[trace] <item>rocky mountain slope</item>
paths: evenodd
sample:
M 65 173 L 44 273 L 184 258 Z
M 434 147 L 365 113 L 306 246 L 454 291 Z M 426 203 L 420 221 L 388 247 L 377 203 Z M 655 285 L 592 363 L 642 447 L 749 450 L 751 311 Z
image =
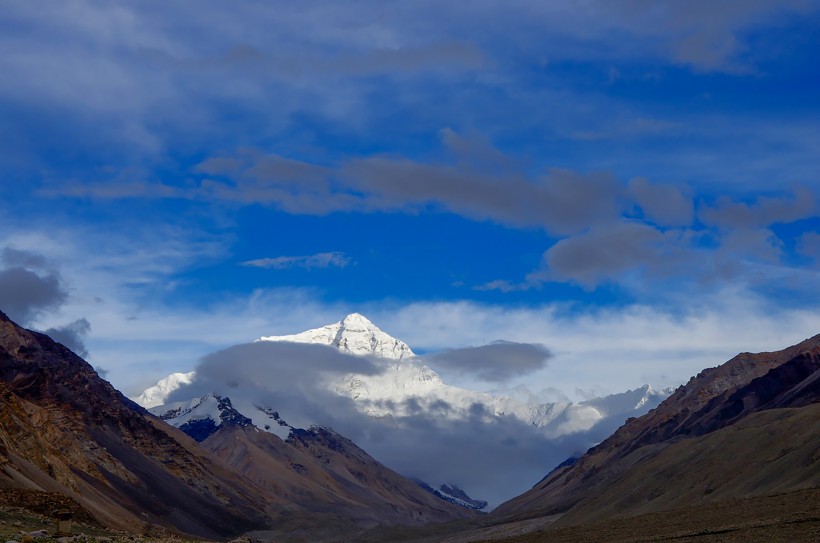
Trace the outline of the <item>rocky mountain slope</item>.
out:
M 756 354 L 742 353 L 719 367 L 704 370 L 648 414 L 629 421 L 601 444 L 591 449 L 576 463 L 555 470 L 528 492 L 500 506 L 494 514 L 499 518 L 518 518 L 560 514 L 559 524 L 570 524 L 733 498 L 820 486 L 820 335 L 782 351 Z
M 0 488 L 45 490 L 72 498 L 105 526 L 140 532 L 152 525 L 207 538 L 234 536 L 250 530 L 262 530 L 283 540 L 301 540 L 293 533 L 306 533 L 308 541 L 319 535 L 325 540 L 344 540 L 372 525 L 397 523 L 414 524 L 468 517 L 474 513 L 431 495 L 414 483 L 385 468 L 348 440 L 328 429 L 294 430 L 287 444 L 273 434 L 261 431 L 232 407 L 228 398 L 211 398 L 223 416 L 219 430 L 203 432 L 202 445 L 122 396 L 81 358 L 46 336 L 20 328 L 0 314 Z M 318 534 L 315 526 L 328 527 L 332 533 Z
M 473 518 L 472 512 L 442 500 L 421 489 L 418 485 L 381 465 L 350 440 L 327 428 L 294 429 L 286 441 L 248 425 L 244 428 L 226 427 L 208 437 L 202 445 L 276 497 L 279 505 L 268 509 L 275 525 L 293 520 L 294 515 L 310 515 L 314 520 L 331 519 L 337 524 L 343 521 L 349 527 L 365 528 L 383 524 L 421 525 L 429 522 Z
M 292 528 L 295 515 L 315 524 L 319 518 L 330 516 L 337 520 L 335 529 L 356 530 L 379 524 L 423 524 L 428 522 L 472 518 L 472 512 L 428 492 L 416 483 L 383 466 L 350 440 L 329 428 L 317 427 L 302 429 L 291 426 L 275 412 L 263 410 L 245 401 L 239 404 L 265 416 L 266 426 L 276 426 L 278 432 L 266 431 L 236 409 L 230 398 L 214 394 L 210 394 L 195 401 L 188 411 L 171 418 L 172 422 L 231 467 L 261 487 L 273 497 L 267 511 L 275 527 L 285 519 Z
M 206 537 L 226 536 L 267 525 L 264 515 L 267 498 L 259 488 L 229 469 L 181 432 L 163 423 L 126 398 L 98 376 L 91 366 L 69 350 L 45 335 L 21 329 L 0 312 L 0 487 L 29 488 L 56 492 L 73 498 L 105 525 L 136 531 L 148 523 Z

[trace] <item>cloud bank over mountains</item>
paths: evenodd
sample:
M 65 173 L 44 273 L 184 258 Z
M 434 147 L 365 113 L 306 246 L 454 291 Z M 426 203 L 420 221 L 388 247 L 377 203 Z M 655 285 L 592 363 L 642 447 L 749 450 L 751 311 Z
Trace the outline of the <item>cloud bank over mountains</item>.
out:
M 324 345 L 260 341 L 228 348 L 205 356 L 197 367 L 193 381 L 173 391 L 165 403 L 172 404 L 214 393 L 231 398 L 234 404 L 250 405 L 274 410 L 289 424 L 296 427 L 329 426 L 354 441 L 381 462 L 405 475 L 435 484 L 454 483 L 471 494 L 495 505 L 531 486 L 549 469 L 572 455 L 582 452 L 606 435 L 618 415 L 608 419 L 605 408 L 598 406 L 606 417 L 595 425 L 569 412 L 556 423 L 557 430 L 545 430 L 512 415 L 494 413 L 487 404 L 476 402 L 466 411 L 442 398 L 427 406 L 429 398 L 411 397 L 395 401 L 405 404 L 391 406 L 393 415 L 374 417 L 362 411 L 353 398 L 335 392 L 332 385 L 349 373 L 374 376 L 384 373 L 391 361 L 370 356 L 353 356 Z M 549 352 L 544 347 L 505 342 L 485 346 L 451 351 L 419 361 L 401 360 L 399 365 L 430 364 L 461 365 L 466 372 L 472 358 L 476 367 L 468 369 L 493 380 L 508 374 L 520 374 L 542 365 Z M 571 410 L 590 409 L 577 404 Z

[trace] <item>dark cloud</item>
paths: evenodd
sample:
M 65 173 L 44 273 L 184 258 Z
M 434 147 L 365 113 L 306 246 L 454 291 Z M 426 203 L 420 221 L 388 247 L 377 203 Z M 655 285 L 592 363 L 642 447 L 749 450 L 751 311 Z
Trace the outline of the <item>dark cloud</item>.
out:
M 481 380 L 491 382 L 503 382 L 515 377 L 527 374 L 545 367 L 547 362 L 553 355 L 545 346 L 538 344 L 520 343 L 504 341 L 497 341 L 487 345 L 448 350 L 425 357 L 432 367 L 450 370 L 465 374 L 471 375 Z
M 769 197 L 758 197 L 751 203 L 733 201 L 730 197 L 720 197 L 715 204 L 703 206 L 699 211 L 698 216 L 704 224 L 724 229 L 759 229 L 777 223 L 788 223 L 816 215 L 818 211 L 816 199 L 813 192 L 808 189 L 802 188 L 789 195 Z
M 625 183 L 606 173 L 584 173 L 555 169 L 537 175 L 492 146 L 482 135 L 465 136 L 447 127 L 439 132 L 445 153 L 444 159 L 428 162 L 397 156 L 370 156 L 348 159 L 334 165 L 314 164 L 244 148 L 233 155 L 208 159 L 199 165 L 200 172 L 216 176 L 184 189 L 186 198 L 225 200 L 251 204 L 264 203 L 291 213 L 324 214 L 340 211 L 417 213 L 432 210 L 442 210 L 475 220 L 487 220 L 514 227 L 541 228 L 558 239 L 545 253 L 540 267 L 522 279 L 496 278 L 473 287 L 478 290 L 496 290 L 508 293 L 536 288 L 549 281 L 575 282 L 591 290 L 608 281 L 646 291 L 644 279 L 669 279 L 675 277 L 701 284 L 719 279 L 760 276 L 762 264 L 782 264 L 783 244 L 769 226 L 816 215 L 817 208 L 812 191 L 799 189 L 793 195 L 761 197 L 749 203 L 722 198 L 698 208 L 685 189 L 637 178 Z M 319 258 L 294 256 L 248 261 L 247 265 L 274 267 L 338 265 L 346 260 L 329 257 L 330 253 Z
M 643 178 L 635 178 L 630 181 L 628 187 L 630 194 L 643 211 L 644 216 L 655 224 L 662 226 L 678 227 L 692 225 L 694 218 L 694 204 L 691 197 L 684 194 L 680 187 L 670 185 L 654 184 Z
M 82 318 L 66 325 L 47 329 L 43 332 L 56 341 L 64 345 L 83 358 L 88 356 L 88 352 L 83 340 L 83 337 L 87 335 L 91 329 L 91 325 L 87 319 Z
M 252 343 L 239 345 L 205 356 L 197 368 L 197 376 L 212 381 L 237 384 L 250 383 L 260 384 L 268 389 L 313 386 L 317 374 L 340 375 L 351 373 L 370 375 L 380 374 L 382 370 L 373 358 L 347 355 L 330 346 L 298 343 L 260 341 Z M 234 366 L 235 361 L 241 361 L 240 365 Z
M 588 435 L 578 434 L 555 439 L 549 438 L 533 426 L 511 417 L 483 417 L 485 410 L 478 405 L 472 418 L 449 420 L 434 413 L 421 414 L 396 420 L 391 424 L 377 420 L 361 421 L 360 429 L 346 428 L 348 432 L 355 432 L 354 440 L 369 453 L 389 467 L 407 476 L 417 478 L 432 484 L 451 482 L 466 490 L 471 496 L 489 501 L 492 507 L 528 489 L 559 463 L 568 457 L 586 450 L 593 443 Z
M 45 257 L 37 253 L 5 247 L 0 255 L 0 261 L 6 266 L 0 269 L 0 309 L 8 315 L 11 319 L 24 326 L 30 326 L 32 321 L 44 313 L 60 309 L 68 298 L 68 292 L 62 281 L 57 268 Z M 90 332 L 90 322 L 83 317 L 68 324 L 47 329 L 44 333 L 82 357 L 88 357 L 88 351 L 82 338 Z
M 581 235 L 561 240 L 551 247 L 544 255 L 544 269 L 531 275 L 533 279 L 574 281 L 588 288 L 593 288 L 602 282 L 615 279 L 623 274 L 657 262 L 663 251 L 666 238 L 660 231 L 649 225 L 633 221 L 618 221 L 603 228 L 595 229 Z
M 474 220 L 488 220 L 519 227 L 541 227 L 556 235 L 568 235 L 580 232 L 593 225 L 617 219 L 628 206 L 628 193 L 622 183 L 609 173 L 582 173 L 554 168 L 536 176 L 527 174 L 524 167 L 507 157 L 480 137 L 465 138 L 448 128 L 441 131 L 441 140 L 449 154 L 446 161 L 428 163 L 400 157 L 376 156 L 349 159 L 332 167 L 243 150 L 232 156 L 215 157 L 201 162 L 195 170 L 217 177 L 202 180 L 196 187 L 179 188 L 159 184 L 151 186 L 134 183 L 67 187 L 63 194 L 107 198 L 115 196 L 165 197 L 229 201 L 250 204 L 264 203 L 291 213 L 320 215 L 338 211 L 376 212 L 383 211 L 418 212 L 429 208 L 445 210 Z
M 806 232 L 799 238 L 798 245 L 798 249 L 800 253 L 813 259 L 815 262 L 820 263 L 820 233 L 814 232 Z
M 585 174 L 555 169 L 535 180 L 527 179 L 523 174 L 494 176 L 475 171 L 439 164 L 426 164 L 404 159 L 381 157 L 371 157 L 350 162 L 343 167 L 342 174 L 354 189 L 367 195 L 367 203 L 381 209 L 419 208 L 428 205 L 437 206 L 454 213 L 476 220 L 491 220 L 515 226 L 540 226 L 553 233 L 568 234 L 577 232 L 593 224 L 617 217 L 621 210 L 622 188 L 612 175 L 603 173 Z
M 15 249 L 11 247 L 5 247 L 2 252 L 2 256 L 0 259 L 6 266 L 13 267 L 21 267 L 29 269 L 34 269 L 48 271 L 52 271 L 53 267 L 48 260 L 42 255 L 22 250 Z
M 52 268 L 44 257 L 38 254 L 6 247 L 3 251 L 0 259 L 5 266 L 0 272 L 0 308 L 13 320 L 23 325 L 27 325 L 42 312 L 59 308 L 67 298 L 67 292 L 61 283 L 60 278 L 56 270 Z

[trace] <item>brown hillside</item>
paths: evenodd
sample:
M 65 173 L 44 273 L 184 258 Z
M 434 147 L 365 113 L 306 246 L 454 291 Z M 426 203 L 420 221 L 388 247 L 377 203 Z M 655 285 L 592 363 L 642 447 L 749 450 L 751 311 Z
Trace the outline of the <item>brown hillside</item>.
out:
M 604 442 L 588 451 L 576 464 L 556 470 L 526 493 L 500 506 L 494 513 L 498 517 L 572 512 L 575 506 L 636 466 L 657 456 L 661 451 L 682 439 L 704 435 L 732 425 L 752 413 L 775 407 L 801 406 L 819 401 L 818 370 L 820 366 L 820 335 L 792 347 L 775 353 L 741 354 L 721 366 L 702 371 L 651 412 L 637 419 L 631 419 Z M 699 468 L 697 464 L 689 466 L 689 477 L 696 478 Z M 659 487 L 666 483 L 664 477 L 657 476 L 652 479 Z M 631 508 L 627 507 L 619 513 L 632 513 Z M 757 490 L 763 494 L 768 488 L 761 487 Z M 787 438 L 785 447 L 793 446 Z
M 36 489 L 57 492 L 73 498 L 105 525 L 137 531 L 148 523 L 206 537 L 233 535 L 252 528 L 266 526 L 263 511 L 266 500 L 263 493 L 248 481 L 227 469 L 215 458 L 182 433 L 166 425 L 123 396 L 104 380 L 82 359 L 45 335 L 21 329 L 0 312 L 0 486 Z

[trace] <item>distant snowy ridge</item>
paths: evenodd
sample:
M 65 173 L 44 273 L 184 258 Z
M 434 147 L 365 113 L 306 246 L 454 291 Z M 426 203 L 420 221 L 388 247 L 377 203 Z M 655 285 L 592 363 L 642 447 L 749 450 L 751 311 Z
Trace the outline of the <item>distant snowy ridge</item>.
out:
M 612 416 L 621 421 L 627 417 L 640 414 L 662 401 L 672 390 L 656 391 L 647 385 L 635 390 L 583 402 L 526 403 L 513 398 L 468 390 L 449 385 L 403 342 L 385 333 L 361 314 L 353 313 L 336 323 L 292 335 L 262 337 L 255 341 L 307 343 L 333 346 L 345 353 L 361 356 L 374 356 L 384 361 L 383 372 L 373 375 L 349 374 L 329 385 L 332 390 L 353 400 L 360 411 L 375 418 L 410 416 L 420 410 L 430 413 L 443 420 L 458 420 L 476 416 L 476 406 L 483 406 L 485 418 L 512 417 L 544 430 L 545 434 L 555 437 L 589 429 Z M 168 413 L 198 400 L 162 405 L 172 391 L 193 380 L 195 372 L 171 374 L 134 400 L 178 426 L 188 419 L 176 421 Z M 270 424 L 270 417 L 264 414 L 269 408 L 245 405 L 236 408 L 260 427 L 279 435 L 285 434 L 287 429 Z M 195 416 L 208 417 L 203 406 Z M 236 405 L 242 405 L 242 398 L 234 398 Z

